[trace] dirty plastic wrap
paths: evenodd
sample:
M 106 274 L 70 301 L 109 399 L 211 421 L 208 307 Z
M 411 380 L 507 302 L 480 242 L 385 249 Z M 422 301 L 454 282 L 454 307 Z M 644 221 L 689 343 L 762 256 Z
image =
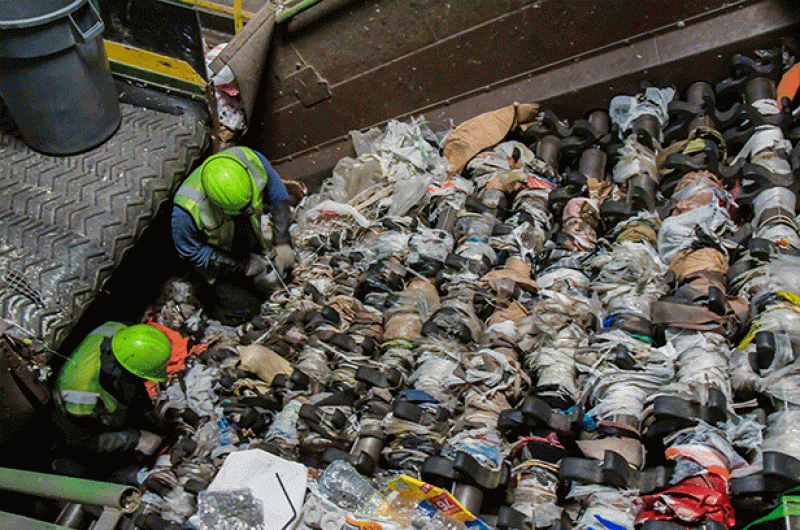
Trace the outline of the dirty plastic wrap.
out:
M 465 381 L 455 373 L 459 365 L 459 358 L 446 358 L 440 357 L 439 352 L 428 351 L 422 346 L 423 352 L 418 358 L 419 366 L 410 376 L 409 383 L 417 390 L 424 391 L 449 407 L 455 404 L 457 389 L 464 385 Z
M 185 376 L 184 381 L 186 388 L 186 396 L 189 407 L 199 416 L 208 416 L 212 415 L 214 411 L 212 406 L 214 394 L 212 386 L 214 379 L 218 373 L 216 368 L 210 367 L 207 368 L 198 363 L 193 366 Z
M 489 427 L 475 429 L 465 430 L 450 438 L 442 449 L 442 454 L 454 458 L 457 452 L 465 452 L 487 467 L 492 470 L 499 470 L 507 452 L 507 444 L 498 431 Z
M 669 263 L 679 251 L 690 248 L 700 232 L 718 244 L 722 245 L 722 236 L 732 234 L 735 230 L 735 226 L 732 222 L 726 209 L 717 204 L 713 203 L 682 214 L 668 217 L 663 223 L 658 236 L 658 248 L 659 254 L 664 262 Z
M 735 165 L 744 159 L 763 166 L 775 173 L 789 173 L 791 169 L 787 160 L 792 148 L 791 142 L 785 139 L 781 129 L 772 125 L 759 125 L 736 156 L 731 161 L 731 165 Z M 766 151 L 781 156 L 762 156 Z
M 723 476 L 733 470 L 747 465 L 747 461 L 735 451 L 729 438 L 727 431 L 715 428 L 700 420 L 696 427 L 687 432 L 678 435 L 673 441 L 667 451 L 667 457 L 676 461 L 676 466 L 670 479 L 670 484 L 677 484 L 690 477 L 710 472 Z
M 575 528 L 581 530 L 597 529 L 598 525 L 606 530 L 633 530 L 635 517 L 639 510 L 640 505 L 638 492 L 631 490 L 620 490 L 604 486 L 585 485 L 572 487 L 567 498 L 578 502 L 584 507 L 575 523 Z
M 761 192 L 756 198 L 753 203 L 754 212 L 753 217 L 754 221 L 759 221 L 762 223 L 766 221 L 762 217 L 766 208 L 777 208 L 785 211 L 787 217 L 781 217 L 780 220 L 794 226 L 794 218 L 792 214 L 795 210 L 796 202 L 796 197 L 794 193 L 787 188 L 779 187 L 769 188 Z
M 676 352 L 676 387 L 683 395 L 697 399 L 702 403 L 707 402 L 709 388 L 718 388 L 730 401 L 731 393 L 728 371 L 731 354 L 730 348 L 725 337 L 712 333 L 705 333 L 675 328 L 667 328 L 665 333 L 669 342 Z
M 726 423 L 726 430 L 733 445 L 751 464 L 742 466 L 732 471 L 731 478 L 747 476 L 761 471 L 761 459 L 764 436 L 764 425 L 756 413 L 751 413 L 740 416 L 731 416 Z
M 575 292 L 572 296 L 542 289 L 539 298 L 534 304 L 532 315 L 524 320 L 520 325 L 526 332 L 519 346 L 525 354 L 525 364 L 529 370 L 538 376 L 538 386 L 556 388 L 556 395 L 573 401 L 579 397 L 575 379 L 577 374 L 574 356 L 575 350 L 587 340 L 586 330 L 578 324 L 589 315 L 599 311 L 599 302 L 584 298 Z
M 789 406 L 778 411 L 768 417 L 767 421 L 768 425 L 761 448 L 763 452 L 772 451 L 782 453 L 800 460 L 800 408 L 793 406 Z
M 787 255 L 778 255 L 769 262 L 751 269 L 748 274 L 743 274 L 741 280 L 734 282 L 734 287 L 737 293 L 749 296 L 754 302 L 771 295 L 776 292 L 800 293 L 800 276 L 792 273 L 800 264 L 800 258 Z
M 160 508 L 161 515 L 165 520 L 177 523 L 182 523 L 196 511 L 196 506 L 194 497 L 179 487 L 174 487 L 168 494 L 163 497 L 163 501 Z
M 754 323 L 751 331 L 733 352 L 730 364 L 730 380 L 733 388 L 739 390 L 753 390 L 766 393 L 778 401 L 800 405 L 800 364 L 795 353 L 798 347 L 800 309 L 794 304 L 784 300 L 768 307 Z M 774 345 L 774 353 L 767 367 L 759 370 L 752 360 L 757 351 L 756 340 L 756 331 L 772 334 Z
M 758 319 L 758 333 L 771 333 L 775 342 L 774 356 L 768 367 L 761 370 L 763 375 L 779 370 L 794 362 L 797 358 L 796 352 L 800 351 L 800 307 L 790 303 L 785 302 L 771 307 L 764 311 Z
M 517 486 L 514 490 L 514 496 L 512 508 L 526 515 L 534 528 L 549 527 L 561 518 L 562 508 L 557 505 L 557 490 L 558 482 L 557 473 L 558 469 L 557 465 L 540 462 L 524 462 L 512 470 L 512 475 L 517 477 Z
M 599 252 L 588 261 L 589 266 L 600 270 L 592 283 L 592 290 L 597 293 L 607 306 L 615 305 L 614 312 L 609 306 L 609 313 L 621 312 L 623 308 L 628 309 L 631 313 L 649 316 L 650 310 L 649 304 L 667 293 L 667 287 L 663 279 L 668 269 L 650 244 L 627 241 L 620 242 L 609 252 Z M 619 298 L 626 298 L 629 302 L 615 303 Z
M 656 163 L 656 158 L 655 153 L 638 143 L 634 137 L 630 137 L 625 140 L 624 146 L 619 150 L 620 159 L 613 169 L 613 179 L 617 184 L 626 185 L 632 177 L 640 176 L 644 176 L 649 179 L 657 186 L 659 179 L 659 172 Z
M 197 530 L 263 530 L 263 508 L 260 502 L 254 498 L 249 489 L 226 492 L 218 492 L 204 491 L 199 494 L 197 500 L 197 513 L 188 520 L 188 525 Z
M 675 90 L 671 88 L 660 89 L 653 87 L 648 87 L 645 92 L 634 97 L 628 96 L 617 96 L 612 99 L 609 108 L 609 114 L 613 122 L 619 126 L 620 139 L 624 139 L 624 134 L 636 119 L 644 115 L 655 116 L 662 128 L 667 123 L 668 115 L 668 105 L 675 95 Z M 663 142 L 663 134 L 658 140 Z
M 599 420 L 611 420 L 618 415 L 627 415 L 641 419 L 645 403 L 649 396 L 668 382 L 673 374 L 672 362 L 665 361 L 659 364 L 650 364 L 640 371 L 620 370 L 613 367 L 597 369 L 593 377 L 590 377 L 586 384 L 591 393 L 590 402 L 597 404 L 587 411 L 588 415 Z

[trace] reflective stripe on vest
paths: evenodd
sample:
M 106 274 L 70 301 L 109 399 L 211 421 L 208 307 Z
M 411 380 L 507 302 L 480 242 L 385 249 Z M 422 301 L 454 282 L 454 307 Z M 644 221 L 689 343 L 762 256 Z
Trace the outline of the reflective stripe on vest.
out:
M 103 325 L 95 329 L 87 335 L 100 335 L 113 336 L 118 330 L 116 327 Z
M 65 412 L 79 416 L 87 416 L 93 414 L 98 404 L 102 402 L 106 410 L 113 413 L 118 408 L 118 402 L 99 385 L 100 359 L 103 341 L 127 327 L 119 322 L 109 321 L 91 331 L 72 353 L 62 368 L 57 380 L 53 394 L 54 399 Z
M 100 397 L 99 393 L 88 392 L 75 390 L 60 390 L 57 394 L 61 401 L 65 403 L 77 405 L 95 405 Z
M 206 198 L 203 192 L 197 189 L 187 186 L 185 186 L 180 189 L 180 195 L 181 195 L 194 201 L 201 205 L 206 202 Z
M 213 207 L 202 189 L 201 174 L 205 163 L 194 171 L 181 186 L 175 196 L 174 202 L 188 211 L 198 228 L 206 235 L 208 244 L 230 251 L 233 239 L 233 224 L 223 222 L 224 218 L 221 211 Z M 260 217 L 263 213 L 263 205 L 261 201 L 267 181 L 266 169 L 259 170 L 255 164 L 248 158 L 247 153 L 243 148 L 235 147 L 211 156 L 222 156 L 233 157 L 246 166 L 256 194 L 252 204 L 254 212 L 250 217 L 251 224 L 261 246 L 266 250 L 266 245 L 260 226 Z M 254 153 L 253 157 L 259 156 Z
M 266 184 L 265 180 L 261 175 L 260 171 L 254 166 L 243 150 L 239 147 L 232 147 L 230 150 L 238 160 L 244 164 L 248 169 L 256 187 L 259 191 L 263 190 Z

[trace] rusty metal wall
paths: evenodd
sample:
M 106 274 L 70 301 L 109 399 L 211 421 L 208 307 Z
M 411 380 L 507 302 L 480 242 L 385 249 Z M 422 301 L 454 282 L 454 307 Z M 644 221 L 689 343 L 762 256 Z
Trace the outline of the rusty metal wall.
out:
M 670 0 L 371 0 L 337 1 L 345 6 L 298 31 L 277 28 L 253 126 L 244 142 L 264 152 L 284 178 L 302 178 L 312 184 L 325 176 L 340 157 L 351 153 L 347 132 L 379 124 L 391 118 L 423 114 L 430 119 L 460 121 L 487 110 L 518 101 L 547 101 L 562 116 L 573 118 L 574 109 L 587 109 L 576 100 L 602 101 L 626 90 L 635 90 L 644 78 L 657 84 L 694 81 L 697 75 L 725 76 L 725 61 L 712 61 L 718 53 L 764 41 L 800 22 L 800 15 L 791 0 Z M 686 58 L 693 56 L 704 57 L 716 70 Z

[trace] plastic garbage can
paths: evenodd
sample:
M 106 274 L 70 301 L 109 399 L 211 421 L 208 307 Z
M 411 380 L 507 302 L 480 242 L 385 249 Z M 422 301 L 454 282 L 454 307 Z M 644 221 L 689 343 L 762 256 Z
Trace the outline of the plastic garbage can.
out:
M 101 36 L 104 26 L 96 5 L 90 0 L 16 0 L 0 2 L 0 94 L 23 138 L 32 148 L 47 154 L 60 155 L 72 154 L 87 150 L 107 140 L 116 130 L 121 120 L 118 98 Z

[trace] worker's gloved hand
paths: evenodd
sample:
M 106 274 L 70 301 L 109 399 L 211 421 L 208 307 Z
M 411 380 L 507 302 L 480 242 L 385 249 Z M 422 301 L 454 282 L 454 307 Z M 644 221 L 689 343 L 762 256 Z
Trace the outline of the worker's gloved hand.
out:
M 295 259 L 295 254 L 291 246 L 287 244 L 280 244 L 275 247 L 275 265 L 281 275 L 284 276 L 294 263 Z
M 257 276 L 262 273 L 267 269 L 268 263 L 266 259 L 262 256 L 257 254 L 251 254 L 245 270 L 245 275 L 249 277 L 253 277 Z
M 240 275 L 245 272 L 248 262 L 243 262 L 234 258 L 224 251 L 214 248 L 209 257 L 208 266 L 204 269 L 198 269 L 204 277 L 211 278 L 216 278 L 224 274 Z
M 160 445 L 161 445 L 162 439 L 159 435 L 148 431 L 139 431 L 139 439 L 135 449 L 139 452 L 145 455 L 153 455 Z

